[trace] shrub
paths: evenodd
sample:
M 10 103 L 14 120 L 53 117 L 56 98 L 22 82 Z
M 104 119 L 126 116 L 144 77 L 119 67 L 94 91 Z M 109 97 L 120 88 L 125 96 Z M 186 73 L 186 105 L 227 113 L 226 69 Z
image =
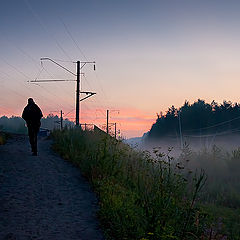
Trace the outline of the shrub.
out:
M 0 132 L 0 145 L 2 145 L 6 143 L 7 138 L 7 134 L 6 134 L 2 132 Z

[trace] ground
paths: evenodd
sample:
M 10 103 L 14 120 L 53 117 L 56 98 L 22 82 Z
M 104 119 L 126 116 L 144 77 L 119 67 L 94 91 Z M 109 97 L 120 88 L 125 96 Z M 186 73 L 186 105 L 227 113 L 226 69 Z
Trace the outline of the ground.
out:
M 39 156 L 31 156 L 30 147 L 26 136 L 16 136 L 11 139 L 4 146 L 0 146 L 0 240 L 28 240 L 33 239 L 40 240 L 76 240 L 102 240 L 103 236 L 96 217 L 97 205 L 97 199 L 86 181 L 81 175 L 80 171 L 70 163 L 63 160 L 51 150 L 51 140 L 39 139 Z

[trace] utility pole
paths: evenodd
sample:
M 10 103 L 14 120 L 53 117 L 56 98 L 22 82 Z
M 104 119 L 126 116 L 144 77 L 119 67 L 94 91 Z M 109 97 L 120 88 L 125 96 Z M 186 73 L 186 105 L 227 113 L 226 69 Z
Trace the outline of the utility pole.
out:
M 80 104 L 80 100 L 79 102 L 80 94 L 80 70 L 81 72 L 80 67 L 80 61 L 77 61 L 77 82 L 76 97 L 76 126 L 79 126 L 79 120 Z
M 63 114 L 61 109 L 61 111 L 60 124 L 60 128 L 62 131 L 63 127 Z
M 91 62 L 83 61 L 79 61 L 75 62 L 77 63 L 77 82 L 76 99 L 76 126 L 79 126 L 80 122 L 80 102 L 93 95 L 97 93 L 89 92 L 81 92 L 80 88 L 80 84 L 81 70 L 85 65 L 91 63 L 89 64 L 94 64 L 94 72 L 95 70 L 95 61 Z M 88 95 L 82 99 L 80 99 L 80 93 L 84 93 Z
M 94 71 L 96 70 L 95 65 L 95 61 L 90 62 L 86 61 L 82 61 L 72 62 L 77 64 L 77 67 L 76 72 L 78 73 L 75 73 L 71 71 L 54 60 L 50 58 L 46 57 L 45 58 L 41 58 L 41 65 L 43 60 L 47 60 L 52 62 L 63 69 L 69 73 L 73 75 L 78 78 L 76 80 L 56 79 L 43 79 L 28 81 L 33 83 L 40 82 L 44 83 L 47 82 L 56 82 L 71 81 L 75 81 L 77 82 L 76 91 L 76 126 L 79 126 L 80 122 L 79 123 L 80 113 L 80 102 L 92 96 L 97 93 L 91 92 L 84 92 L 86 91 L 81 92 L 80 89 L 80 83 L 81 69 L 87 64 L 93 64 L 94 70 Z M 80 99 L 80 94 L 83 93 L 87 95 L 84 98 Z
M 61 109 L 60 111 L 60 121 L 54 121 L 54 123 L 60 124 L 60 130 L 64 129 L 63 128 L 63 113 Z M 55 113 L 53 112 L 57 113 L 55 112 L 59 113 L 59 111 L 50 111 L 50 113 Z M 57 117 L 59 118 L 58 115 Z
M 109 131 L 109 112 L 111 111 L 114 112 L 112 111 L 117 111 L 119 115 L 119 110 L 107 110 L 107 123 L 106 132 L 108 135 Z M 113 124 L 115 127 L 115 138 L 116 136 L 116 123 L 110 123 L 111 127 Z
M 116 123 L 114 123 L 115 129 L 115 140 L 116 138 Z
M 107 124 L 106 131 L 108 135 L 109 129 L 109 110 L 107 110 Z
M 181 116 L 180 118 L 181 113 L 180 115 L 181 111 L 180 109 L 178 114 L 179 124 L 179 129 L 180 139 L 181 149 L 183 149 L 183 142 L 182 135 L 181 122 Z

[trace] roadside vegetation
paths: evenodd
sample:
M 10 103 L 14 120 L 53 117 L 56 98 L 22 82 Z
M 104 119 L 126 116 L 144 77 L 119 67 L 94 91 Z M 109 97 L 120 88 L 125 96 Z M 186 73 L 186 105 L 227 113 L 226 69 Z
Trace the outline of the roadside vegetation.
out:
M 195 155 L 186 147 L 178 161 L 171 156 L 171 148 L 164 154 L 158 149 L 153 149 L 154 157 L 148 152 L 142 152 L 134 150 L 127 145 L 101 132 L 85 131 L 76 128 L 53 132 L 54 148 L 62 157 L 72 162 L 81 169 L 82 173 L 90 182 L 99 199 L 100 208 L 98 214 L 107 239 L 132 239 L 147 240 L 189 239 L 220 239 L 239 239 L 238 229 L 231 226 L 231 221 L 236 217 L 236 221 L 239 221 L 239 215 L 226 203 L 221 203 L 220 197 L 210 191 L 216 187 L 210 185 L 206 174 L 198 165 L 190 166 L 190 162 L 197 157 L 205 159 L 205 155 Z
M 212 221 L 218 224 L 218 228 L 213 231 L 212 236 L 218 230 L 228 237 L 226 239 L 232 239 L 236 240 L 240 239 L 240 167 L 240 148 L 234 150 L 230 152 L 214 146 L 210 149 L 203 149 L 197 152 L 193 152 L 188 145 L 185 145 L 179 160 L 183 166 L 186 177 L 188 172 L 197 169 L 204 169 L 208 177 L 200 198 L 203 207 L 212 217 Z
M 8 134 L 5 133 L 0 131 L 0 145 L 2 145 L 6 143 L 8 136 L 9 138 Z

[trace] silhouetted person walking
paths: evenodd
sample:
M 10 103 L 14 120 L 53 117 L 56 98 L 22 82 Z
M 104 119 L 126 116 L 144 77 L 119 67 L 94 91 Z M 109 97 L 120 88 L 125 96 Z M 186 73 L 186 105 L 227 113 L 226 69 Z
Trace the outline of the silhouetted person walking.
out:
M 29 140 L 31 145 L 33 155 L 36 156 L 37 156 L 37 135 L 39 131 L 41 123 L 40 121 L 43 116 L 41 111 L 40 109 L 35 103 L 32 98 L 29 98 L 28 100 L 28 104 L 24 109 L 22 114 L 22 118 L 26 121 L 28 129 Z

